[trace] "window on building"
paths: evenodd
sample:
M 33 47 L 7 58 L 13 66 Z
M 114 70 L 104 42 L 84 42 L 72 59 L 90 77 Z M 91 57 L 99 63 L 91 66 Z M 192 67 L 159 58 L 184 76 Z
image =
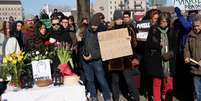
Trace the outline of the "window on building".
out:
M 110 9 L 112 9 L 112 6 L 110 6 Z
M 19 11 L 22 9 L 18 8 L 18 12 Z
M 110 20 L 112 21 L 113 19 L 111 16 Z
M 114 3 L 116 4 L 116 0 Z
M 110 1 L 110 4 L 112 4 L 112 1 Z
M 110 13 L 112 16 L 112 11 Z
M 15 19 L 16 21 L 16 16 Z
M 4 10 L 4 8 L 1 9 Z

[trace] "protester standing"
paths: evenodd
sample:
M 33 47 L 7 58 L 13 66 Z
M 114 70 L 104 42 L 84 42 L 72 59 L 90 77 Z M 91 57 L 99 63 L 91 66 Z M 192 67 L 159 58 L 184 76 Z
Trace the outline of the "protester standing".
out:
M 100 23 L 100 19 L 98 15 L 95 14 L 91 20 L 90 24 L 85 34 L 84 47 L 85 51 L 83 55 L 84 60 L 86 61 L 86 65 L 83 67 L 85 75 L 87 82 L 87 86 L 90 93 L 91 100 L 94 101 L 98 101 L 97 96 L 94 79 L 96 77 L 99 84 L 101 88 L 102 94 L 103 92 L 103 96 L 105 100 L 106 101 L 111 101 L 110 94 L 110 90 L 107 82 L 105 77 L 105 73 L 104 71 L 102 62 L 100 53 L 100 49 L 97 36 Z
M 201 101 L 201 88 L 200 90 L 201 84 L 201 52 L 200 54 L 201 50 L 201 44 L 200 46 L 201 40 L 201 16 L 199 15 L 198 15 L 194 18 L 193 23 L 193 28 L 188 35 L 187 39 L 187 43 L 186 43 L 184 51 L 184 55 L 185 63 L 189 63 L 191 66 L 191 73 L 193 74 L 193 78 L 194 84 L 196 95 L 197 101 Z M 196 63 L 189 60 L 192 59 L 198 62 L 199 63 Z
M 149 33 L 145 48 L 145 69 L 149 77 L 151 77 L 153 82 L 153 100 L 156 101 L 161 101 L 161 86 L 162 82 L 164 83 L 165 97 L 165 101 L 172 101 L 173 80 L 173 77 L 175 73 L 175 55 L 176 47 L 175 45 L 176 41 L 176 37 L 174 32 L 170 27 L 170 20 L 171 18 L 169 13 L 164 12 L 159 16 L 158 26 L 152 26 L 149 32 Z
M 24 24 L 24 22 L 22 21 L 18 21 L 14 23 L 13 31 L 12 32 L 14 36 L 17 40 L 20 46 L 20 49 L 23 50 L 24 50 L 24 45 L 25 47 L 24 40 L 24 33 L 22 32 L 22 28 Z
M 137 85 L 139 82 L 134 81 L 133 78 L 135 76 L 140 75 L 140 73 L 138 69 L 140 61 L 140 60 L 136 54 L 135 51 L 135 49 L 137 45 L 137 40 L 136 35 L 137 31 L 136 27 L 136 23 L 135 21 L 131 19 L 131 12 L 129 11 L 124 11 L 123 16 L 123 21 L 124 25 L 123 26 L 128 29 L 129 35 L 131 39 L 131 41 L 130 41 L 133 53 L 133 55 L 128 57 L 124 60 L 125 62 L 125 67 L 129 69 L 124 70 L 123 73 L 124 77 L 126 81 L 127 87 L 128 85 L 129 101 L 137 101 L 141 100 L 139 98 L 139 92 L 137 86 Z

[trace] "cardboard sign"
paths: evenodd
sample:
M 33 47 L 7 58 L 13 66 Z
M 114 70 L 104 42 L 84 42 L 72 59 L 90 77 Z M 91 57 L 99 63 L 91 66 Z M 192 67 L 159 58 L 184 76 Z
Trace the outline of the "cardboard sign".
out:
M 201 0 L 174 0 L 174 6 L 177 7 L 178 7 L 182 10 L 201 10 Z
M 137 24 L 138 33 L 137 34 L 137 40 L 140 41 L 146 41 L 148 36 L 148 30 L 150 29 L 151 25 L 150 21 L 145 21 L 147 20 L 143 21 Z
M 51 76 L 50 61 L 51 60 L 47 59 L 46 60 L 32 61 L 32 65 L 33 77 L 35 80 L 51 80 L 52 79 Z
M 98 34 L 98 38 L 100 47 L 101 55 L 103 61 L 117 58 L 127 56 L 134 54 L 133 53 L 130 41 L 128 32 L 127 28 L 123 28 L 123 29 L 112 30 L 103 32 L 99 32 Z

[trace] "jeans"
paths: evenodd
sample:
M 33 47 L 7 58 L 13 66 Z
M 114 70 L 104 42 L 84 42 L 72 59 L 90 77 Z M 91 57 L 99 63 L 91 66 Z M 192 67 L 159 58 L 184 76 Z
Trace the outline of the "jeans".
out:
M 110 90 L 107 82 L 105 78 L 105 73 L 103 68 L 102 61 L 100 60 L 98 60 L 96 61 L 85 62 L 83 65 L 83 67 L 84 71 L 87 82 L 87 87 L 90 93 L 90 96 L 93 97 L 97 97 L 95 85 L 94 80 L 94 78 L 95 76 L 101 88 L 103 95 L 104 99 L 110 101 L 111 97 L 110 94 Z
M 194 76 L 193 78 L 194 82 L 195 90 L 197 98 L 197 101 L 201 101 L 201 76 Z
M 121 74 L 123 73 L 119 72 L 112 72 L 110 73 L 111 77 L 111 88 L 113 97 L 113 101 L 119 101 L 120 93 L 120 85 L 119 87 L 120 83 L 120 76 L 123 76 Z
M 123 75 L 126 81 L 126 85 L 127 84 L 130 95 L 130 96 L 134 98 L 132 101 L 140 101 L 139 96 L 139 92 L 135 83 L 134 82 L 136 81 L 133 80 L 133 76 L 140 75 L 140 71 L 139 73 L 138 69 L 127 69 L 129 70 L 124 70 L 123 73 Z

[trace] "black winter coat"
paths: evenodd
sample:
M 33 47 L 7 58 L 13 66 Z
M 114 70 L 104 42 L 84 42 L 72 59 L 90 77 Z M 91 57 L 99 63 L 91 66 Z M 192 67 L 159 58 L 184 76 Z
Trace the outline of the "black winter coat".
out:
M 145 65 L 145 69 L 148 74 L 148 75 L 156 77 L 164 77 L 163 67 L 162 66 L 162 62 L 163 60 L 161 51 L 162 47 L 160 45 L 161 38 L 160 31 L 156 28 L 158 27 L 154 26 L 150 28 L 149 33 L 145 47 L 145 55 L 144 59 Z M 176 35 L 173 31 L 174 30 L 170 28 L 167 33 L 169 45 L 169 51 L 172 51 L 174 53 L 172 58 L 170 60 L 169 58 L 170 66 L 170 73 L 172 77 L 175 73 L 175 69 L 176 53 Z

